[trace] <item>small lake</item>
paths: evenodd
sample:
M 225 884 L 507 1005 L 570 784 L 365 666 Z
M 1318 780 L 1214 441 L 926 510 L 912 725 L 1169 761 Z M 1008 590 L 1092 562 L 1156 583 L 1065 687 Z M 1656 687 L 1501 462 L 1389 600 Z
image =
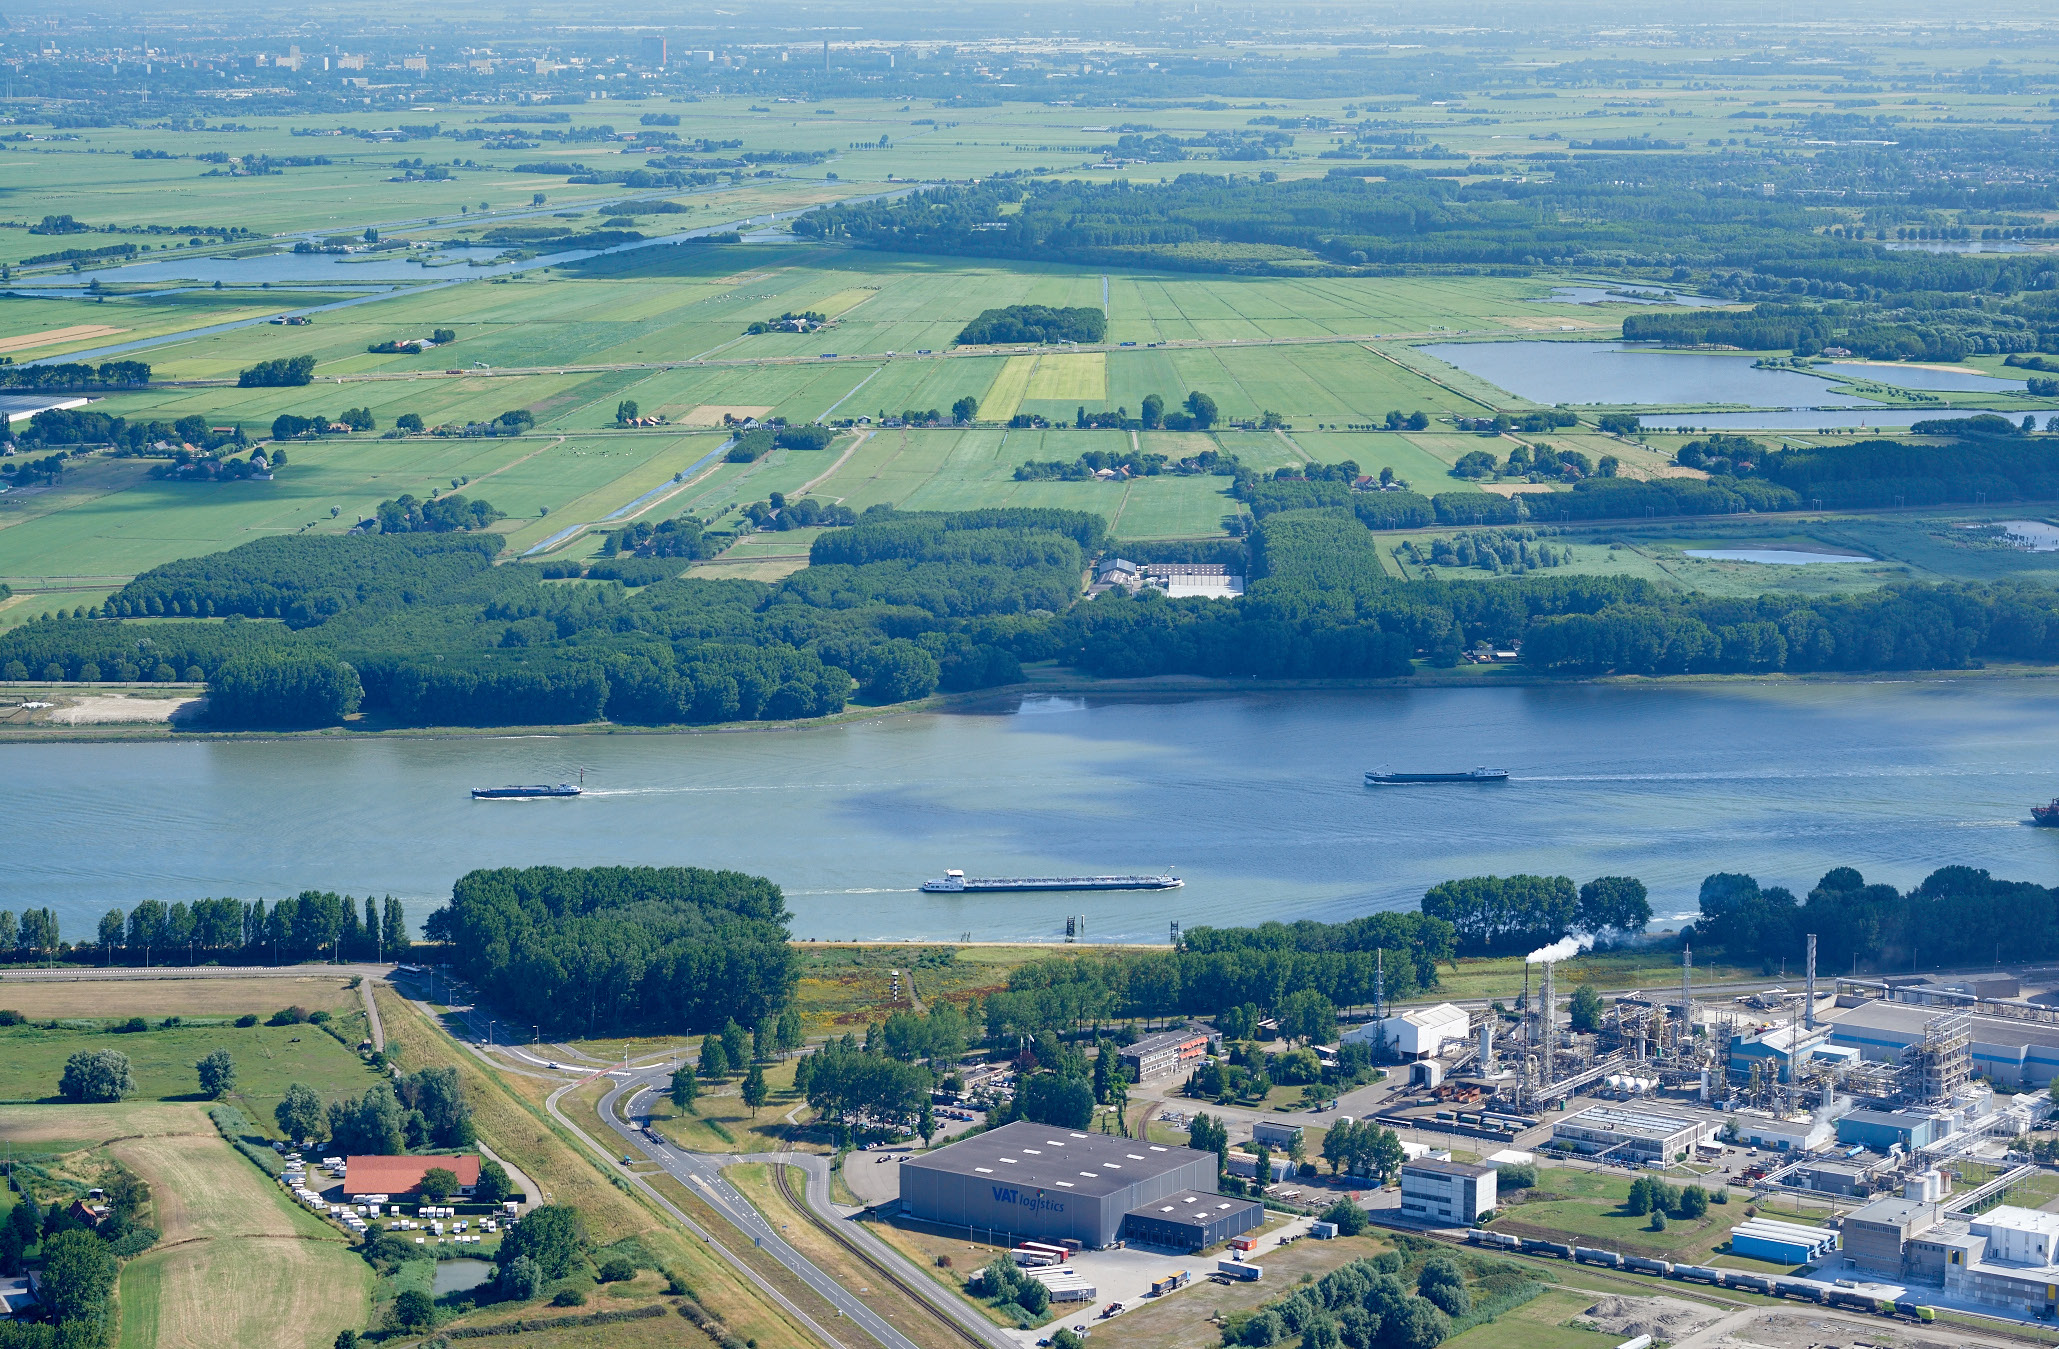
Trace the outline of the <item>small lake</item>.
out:
M 1548 298 L 1530 302 L 1537 303 L 1592 305 L 1611 303 L 1650 305 L 1671 305 L 1685 307 L 1717 307 L 1731 302 L 1721 299 L 1680 293 L 1667 290 L 1641 290 L 1619 289 L 1596 286 L 1556 286 Z
M 1685 556 L 1711 560 L 1794 566 L 1839 563 L 1864 563 L 1876 560 L 1865 556 L 1776 549 L 1683 549 Z
M 1575 342 L 1532 339 L 1470 343 L 1439 343 L 1417 349 L 1533 402 L 1547 404 L 1663 405 L 1724 403 L 1758 407 L 1839 406 L 1878 406 L 1839 392 L 1824 380 L 1794 371 L 1755 368 L 1753 356 L 1710 353 L 1664 352 L 1612 342 Z
M 1969 417 L 1988 410 L 1979 406 L 1887 409 L 1874 405 L 1856 409 L 1827 408 L 1806 406 L 1733 413 L 1641 414 L 1640 425 L 1647 430 L 1714 431 L 1783 430 L 1800 432 L 1822 430 L 1868 430 L 1885 432 L 1906 429 L 1917 421 L 1945 418 Z M 2014 420 L 2024 414 L 2019 411 L 1995 413 Z
M 494 1275 L 495 1266 L 487 1261 L 472 1259 L 453 1259 L 437 1261 L 433 1284 L 433 1294 L 438 1297 L 454 1292 L 467 1291 L 487 1283 Z
M 1841 376 L 1869 379 L 1907 389 L 1930 391 L 2023 392 L 2027 386 L 2024 380 L 1999 378 L 1970 371 L 1965 372 L 1886 362 L 1835 361 L 1824 368 Z
M 2001 521 L 1997 527 L 2010 542 L 2031 552 L 2059 552 L 2059 527 L 2045 521 Z
M 1975 254 L 1980 253 L 2018 253 L 2032 251 L 2032 245 L 2020 242 L 1993 240 L 1957 240 L 1947 241 L 1930 240 L 1926 241 L 1897 241 L 1885 242 L 1879 245 L 1890 251 L 1919 251 L 1935 253 Z

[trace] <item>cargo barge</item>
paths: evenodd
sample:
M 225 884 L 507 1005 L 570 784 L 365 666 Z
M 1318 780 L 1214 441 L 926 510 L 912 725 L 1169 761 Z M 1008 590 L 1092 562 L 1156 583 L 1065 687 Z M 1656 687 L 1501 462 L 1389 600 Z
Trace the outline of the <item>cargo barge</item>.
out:
M 1164 890 L 1183 887 L 1185 881 L 1171 874 L 1107 875 L 1063 877 L 968 877 L 961 869 L 951 869 L 941 878 L 923 881 L 921 891 L 934 893 L 1044 891 Z
M 567 797 L 576 797 L 582 794 L 583 787 L 572 784 L 560 783 L 555 786 L 545 785 L 514 785 L 495 788 L 473 788 L 471 794 L 474 799 L 517 799 Z
M 1477 767 L 1464 772 L 1426 773 L 1399 773 L 1382 770 L 1371 770 L 1364 774 L 1366 786 L 1493 782 L 1507 781 L 1509 770 Z

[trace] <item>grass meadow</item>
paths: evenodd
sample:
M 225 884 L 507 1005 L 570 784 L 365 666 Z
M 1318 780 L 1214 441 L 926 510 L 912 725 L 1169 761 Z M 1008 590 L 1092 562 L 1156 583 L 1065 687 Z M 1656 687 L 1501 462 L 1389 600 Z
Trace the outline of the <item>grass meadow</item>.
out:
M 134 1101 L 189 1101 L 199 1099 L 194 1063 L 216 1048 L 227 1048 L 236 1062 L 238 1082 L 229 1099 L 261 1129 L 272 1130 L 273 1109 L 291 1083 L 307 1083 L 327 1099 L 360 1094 L 380 1079 L 368 1065 L 322 1029 L 314 1025 L 237 1027 L 220 1023 L 126 1033 L 95 1029 L 54 1029 L 25 1025 L 0 1029 L 0 1103 L 55 1103 L 66 1059 L 75 1052 L 114 1049 L 128 1056 L 137 1085 Z M 354 1042 L 363 1029 L 361 1010 L 334 1022 Z

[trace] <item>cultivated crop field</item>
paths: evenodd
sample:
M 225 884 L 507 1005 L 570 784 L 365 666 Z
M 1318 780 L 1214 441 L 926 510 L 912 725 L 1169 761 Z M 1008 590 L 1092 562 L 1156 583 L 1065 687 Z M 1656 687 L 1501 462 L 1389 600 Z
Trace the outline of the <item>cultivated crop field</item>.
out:
M 281 1346 L 316 1349 L 332 1344 L 338 1330 L 363 1325 L 373 1277 L 368 1266 L 352 1252 L 344 1232 L 299 1210 L 246 1159 L 238 1155 L 202 1115 L 192 1132 L 118 1141 L 109 1150 L 151 1184 L 163 1242 L 125 1266 L 119 1286 L 124 1309 L 121 1349 L 210 1349 L 214 1346 Z
M 120 1280 L 121 1332 L 118 1344 L 126 1349 L 231 1346 L 325 1349 L 341 1328 L 364 1326 L 372 1275 L 340 1231 L 298 1210 L 253 1164 L 230 1147 L 199 1104 L 127 1102 L 116 1105 L 0 1105 L 0 1136 L 36 1155 L 38 1170 L 96 1183 L 110 1160 L 130 1168 L 152 1187 L 149 1220 L 162 1234 L 156 1246 L 125 1265 Z

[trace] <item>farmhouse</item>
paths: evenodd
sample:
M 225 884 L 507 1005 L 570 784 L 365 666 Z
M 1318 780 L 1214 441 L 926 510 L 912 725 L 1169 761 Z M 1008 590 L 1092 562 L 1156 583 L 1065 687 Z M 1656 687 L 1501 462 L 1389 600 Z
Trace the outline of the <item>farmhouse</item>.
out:
M 347 1200 L 372 1195 L 400 1196 L 418 1194 L 424 1176 L 430 1169 L 443 1168 L 457 1176 L 459 1194 L 472 1194 L 480 1177 L 481 1159 L 478 1155 L 373 1156 L 348 1156 L 343 1190 Z

